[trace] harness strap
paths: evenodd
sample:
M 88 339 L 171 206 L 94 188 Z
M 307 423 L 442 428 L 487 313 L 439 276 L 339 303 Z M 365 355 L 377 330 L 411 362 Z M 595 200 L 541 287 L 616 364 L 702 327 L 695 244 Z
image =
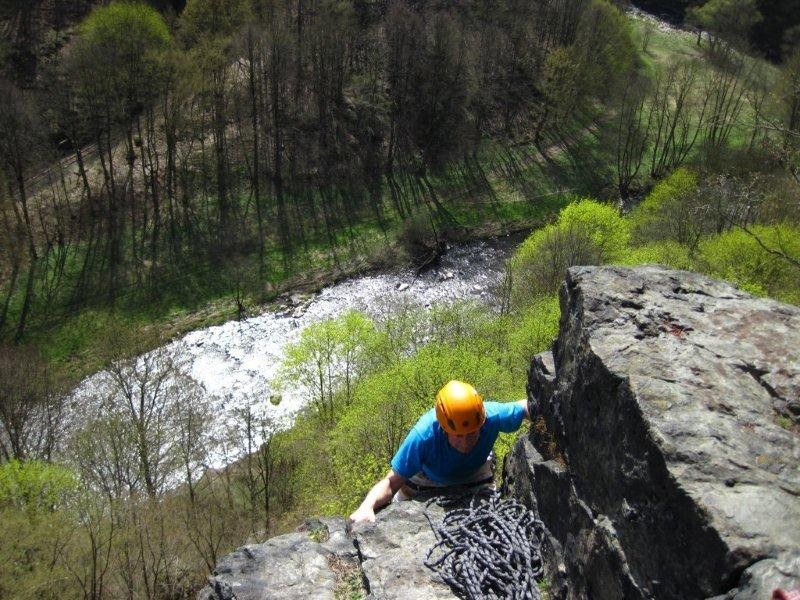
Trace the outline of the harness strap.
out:
M 456 487 L 469 489 L 494 482 L 494 475 L 489 476 L 480 480 L 470 482 L 451 484 L 440 486 L 428 486 L 417 484 L 409 479 L 403 484 L 416 492 L 422 492 L 434 490 L 440 490 L 449 487 Z

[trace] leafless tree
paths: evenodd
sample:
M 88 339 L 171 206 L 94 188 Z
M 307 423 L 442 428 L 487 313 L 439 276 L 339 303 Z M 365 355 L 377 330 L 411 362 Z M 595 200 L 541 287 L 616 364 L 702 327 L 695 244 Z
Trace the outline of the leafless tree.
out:
M 684 60 L 677 60 L 656 76 L 652 99 L 650 103 L 648 119 L 652 127 L 652 141 L 650 163 L 650 175 L 656 179 L 663 177 L 676 167 L 684 163 L 697 141 L 706 118 L 708 100 L 707 96 L 698 100 L 698 67 L 695 62 Z
M 0 457 L 4 460 L 16 459 L 21 460 L 39 458 L 47 461 L 53 456 L 62 435 L 62 419 L 64 404 L 63 393 L 52 370 L 36 351 L 16 346 L 0 346 Z
M 647 146 L 650 139 L 650 133 L 652 113 L 648 114 L 647 107 L 649 80 L 639 76 L 633 76 L 628 79 L 622 98 L 617 119 L 617 133 L 616 156 L 618 187 L 622 204 L 627 204 L 631 189 L 642 167 Z

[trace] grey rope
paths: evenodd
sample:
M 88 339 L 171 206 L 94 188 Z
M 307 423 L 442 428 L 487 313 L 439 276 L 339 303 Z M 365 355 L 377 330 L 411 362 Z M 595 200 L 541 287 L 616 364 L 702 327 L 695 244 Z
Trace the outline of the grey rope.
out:
M 484 489 L 457 497 L 439 496 L 430 499 L 426 505 L 426 515 L 438 541 L 427 553 L 425 565 L 435 571 L 459 598 L 474 600 L 539 600 L 540 595 L 536 580 L 542 578 L 543 572 L 540 539 L 544 525 L 523 505 L 512 499 L 502 499 L 495 490 Z M 448 510 L 440 523 L 434 523 L 427 509 L 434 503 Z

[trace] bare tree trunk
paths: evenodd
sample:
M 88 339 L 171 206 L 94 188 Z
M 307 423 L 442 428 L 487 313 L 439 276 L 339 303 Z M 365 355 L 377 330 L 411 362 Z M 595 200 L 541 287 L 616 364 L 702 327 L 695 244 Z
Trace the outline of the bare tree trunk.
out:
M 253 163 L 251 183 L 255 201 L 259 241 L 259 275 L 264 278 L 265 242 L 262 201 L 260 183 L 260 173 L 261 169 L 260 158 L 260 140 L 259 109 L 261 102 L 257 89 L 258 85 L 256 65 L 256 58 L 258 54 L 256 48 L 255 32 L 253 27 L 249 27 L 247 34 L 247 46 L 249 66 L 248 74 L 251 105 L 251 123 L 253 134 Z
M 10 301 L 16 289 L 21 264 L 20 247 L 22 244 L 17 231 L 15 231 L 10 221 L 6 210 L 3 207 L 0 211 L 2 215 L 8 243 L 8 254 L 10 255 L 12 263 L 12 271 L 8 283 L 8 288 L 2 311 L 0 314 L 0 334 L 5 329 Z M 9 200 L 13 206 L 14 200 L 13 195 L 9 195 Z M 18 213 L 14 205 L 14 213 L 18 218 Z

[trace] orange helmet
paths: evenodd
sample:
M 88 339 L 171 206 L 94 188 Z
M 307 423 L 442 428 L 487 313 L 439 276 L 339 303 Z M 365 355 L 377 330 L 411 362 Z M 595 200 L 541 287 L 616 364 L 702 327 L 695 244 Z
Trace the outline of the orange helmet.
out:
M 435 409 L 438 422 L 445 431 L 452 434 L 463 435 L 477 431 L 484 423 L 486 417 L 482 398 L 472 385 L 459 381 L 451 380 L 436 394 Z

